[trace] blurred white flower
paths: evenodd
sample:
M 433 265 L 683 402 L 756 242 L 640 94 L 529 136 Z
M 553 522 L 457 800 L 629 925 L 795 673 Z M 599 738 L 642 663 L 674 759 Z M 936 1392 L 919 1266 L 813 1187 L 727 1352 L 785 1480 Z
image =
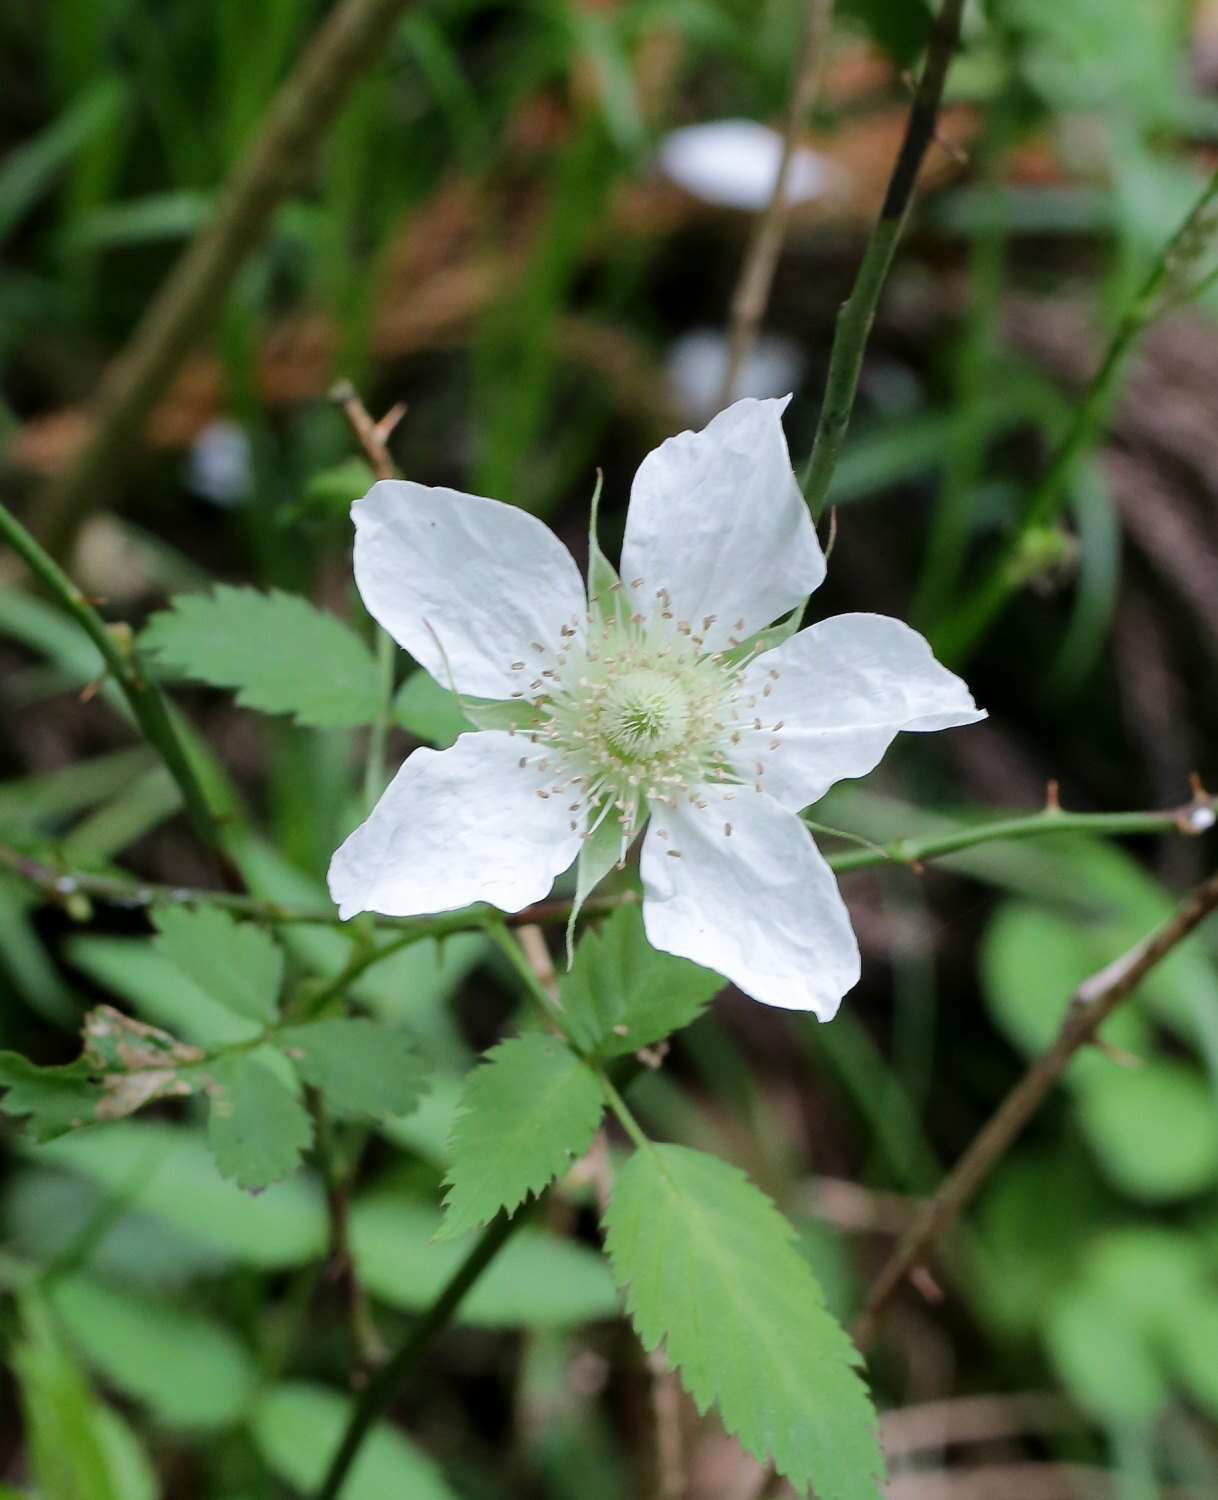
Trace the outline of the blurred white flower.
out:
M 982 719 L 963 683 L 936 662 L 923 638 L 898 621 L 869 613 L 833 617 L 765 650 L 750 638 L 803 603 L 824 578 L 825 561 L 791 467 L 780 420 L 787 401 L 745 399 L 722 412 L 701 432 L 672 437 L 646 458 L 634 479 L 618 581 L 597 551 L 590 600 L 570 553 L 537 518 L 496 501 L 406 481 L 382 481 L 354 506 L 356 581 L 368 610 L 435 678 L 491 706 L 468 709 L 487 728 L 463 735 L 447 751 L 416 750 L 372 812 L 333 857 L 328 882 L 341 913 L 423 914 L 483 901 L 513 912 L 539 899 L 577 857 L 581 897 L 617 862 L 646 823 L 641 859 L 645 929 L 653 945 L 715 969 L 758 1000 L 830 1018 L 859 975 L 859 951 L 833 876 L 798 814 L 838 780 L 870 771 L 899 730 L 934 730 Z
M 720 330 L 699 327 L 679 335 L 670 346 L 666 361 L 667 377 L 683 411 L 696 421 L 705 421 L 719 409 L 720 392 L 728 358 L 728 341 Z M 804 355 L 797 341 L 779 334 L 761 334 L 750 346 L 735 379 L 735 390 L 739 395 L 760 398 L 773 397 L 798 386 L 805 362 Z
M 782 136 L 768 127 L 754 121 L 734 119 L 682 127 L 667 134 L 660 144 L 658 159 L 662 173 L 685 191 L 714 205 L 757 212 L 767 206 L 774 187 L 783 150 Z M 797 203 L 823 196 L 832 190 L 840 174 L 837 168 L 813 151 L 800 147 L 795 150 L 786 184 L 786 202 Z
M 196 493 L 222 506 L 236 506 L 247 498 L 252 488 L 252 459 L 249 440 L 243 428 L 232 420 L 216 419 L 206 425 L 198 435 L 190 449 L 187 462 L 187 483 Z

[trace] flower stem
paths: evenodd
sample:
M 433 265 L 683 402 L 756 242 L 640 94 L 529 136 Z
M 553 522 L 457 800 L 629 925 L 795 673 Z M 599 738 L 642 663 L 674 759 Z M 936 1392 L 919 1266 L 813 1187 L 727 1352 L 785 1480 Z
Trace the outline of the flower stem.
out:
M 387 737 L 392 714 L 396 644 L 387 632 L 378 628 L 376 638 L 376 664 L 378 683 L 378 705 L 376 715 L 369 729 L 363 788 L 366 815 L 370 813 L 385 787 L 385 754 Z
M 1166 312 L 1195 294 L 1205 281 L 1189 277 L 1198 251 L 1194 241 L 1204 241 L 1218 193 L 1218 171 L 1211 178 L 1182 225 L 1163 246 L 1143 284 L 1125 310 L 1112 335 L 1104 355 L 1045 474 L 1028 499 L 1018 523 L 974 589 L 931 639 L 939 656 L 958 665 L 975 649 L 986 629 L 1024 580 L 1019 554 L 1023 537 L 1055 520 L 1069 495 L 1080 456 L 1093 445 L 1112 403 L 1119 373 L 1139 336 Z
M 1014 840 L 1063 833 L 1110 835 L 1174 831 L 1195 837 L 1214 825 L 1214 799 L 1199 791 L 1193 800 L 1177 808 L 1161 811 L 1102 813 L 1070 813 L 1050 806 L 1034 814 L 990 821 L 923 838 L 905 838 L 883 845 L 828 854 L 827 862 L 838 874 L 891 862 L 916 866 L 926 861 L 990 842 Z
M 412 1328 L 400 1346 L 374 1376 L 358 1398 L 340 1445 L 313 1500 L 336 1500 L 367 1435 L 397 1393 L 400 1383 L 419 1363 L 439 1335 L 448 1326 L 465 1295 L 522 1223 L 528 1218 L 532 1205 L 524 1204 L 510 1218 L 502 1213 L 486 1228 L 439 1295 Z
M 69 614 L 73 616 L 97 647 L 109 671 L 123 693 L 141 731 L 160 756 L 178 788 L 191 821 L 202 838 L 215 849 L 225 851 L 228 840 L 223 820 L 196 771 L 162 694 L 144 669 L 127 626 L 109 627 L 79 588 L 7 508 L 0 504 L 0 537 L 7 541 Z
M 934 137 L 948 67 L 958 41 L 964 0 L 944 0 L 931 31 L 923 70 L 916 90 L 902 145 L 892 172 L 878 220 L 874 225 L 853 289 L 838 314 L 824 396 L 813 448 L 801 477 L 801 485 L 814 519 L 818 521 L 829 500 L 832 480 L 850 420 L 866 348 L 885 281 L 907 219 L 922 161 Z

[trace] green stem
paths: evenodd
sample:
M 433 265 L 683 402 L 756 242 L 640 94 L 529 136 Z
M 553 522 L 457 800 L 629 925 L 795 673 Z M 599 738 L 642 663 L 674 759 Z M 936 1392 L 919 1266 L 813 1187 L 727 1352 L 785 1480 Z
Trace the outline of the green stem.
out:
M 1162 249 L 1143 284 L 1119 320 L 1104 355 L 1045 474 L 1033 491 L 1013 532 L 994 557 L 977 586 L 946 624 L 932 635 L 932 642 L 941 658 L 958 665 L 970 655 L 993 620 L 1024 580 L 1018 557 L 1024 537 L 1055 520 L 1067 498 L 1080 456 L 1094 446 L 1113 400 L 1118 377 L 1130 351 L 1142 332 L 1180 299 L 1172 294 L 1173 285 L 1187 279 L 1199 227 L 1208 223 L 1207 215 L 1218 192 L 1218 173 L 1214 174 L 1183 224 Z
M 1019 816 L 963 827 L 944 834 L 918 838 L 903 838 L 882 846 L 837 852 L 827 856 L 827 861 L 838 874 L 890 862 L 912 866 L 985 843 L 1064 833 L 1083 833 L 1109 836 L 1114 835 L 1173 831 L 1196 835 L 1212 827 L 1213 815 L 1210 798 L 1200 795 L 1194 802 L 1163 812 L 1071 813 L 1049 807 L 1033 815 Z
M 179 789 L 195 830 L 214 848 L 224 851 L 228 838 L 222 819 L 197 775 L 162 694 L 145 673 L 127 627 L 109 627 L 74 582 L 5 506 L 0 505 L 0 537 L 7 541 L 96 645 L 109 671 L 121 689 L 143 734 L 161 757 Z
M 868 242 L 852 292 L 838 314 L 824 396 L 812 451 L 801 477 L 801 485 L 814 519 L 819 519 L 829 501 L 831 484 L 852 412 L 864 355 L 880 297 L 908 216 L 922 160 L 934 136 L 947 70 L 959 37 L 964 0 L 944 0 L 931 32 L 926 59 L 881 211 Z
M 599 1066 L 596 1071 L 606 1101 L 636 1148 L 643 1150 L 650 1146 L 650 1142 L 619 1091 L 605 1072 Z
M 369 1431 L 394 1398 L 404 1377 L 417 1367 L 425 1353 L 449 1324 L 465 1295 L 521 1224 L 527 1220 L 532 1205 L 522 1205 L 510 1219 L 501 1213 L 484 1231 L 437 1298 L 414 1325 L 404 1341 L 371 1380 L 357 1400 L 341 1442 L 314 1500 L 336 1500 Z
M 366 814 L 370 814 L 385 787 L 385 748 L 392 713 L 396 644 L 388 633 L 378 628 L 376 643 L 376 659 L 379 701 L 376 716 L 369 730 L 363 789 Z

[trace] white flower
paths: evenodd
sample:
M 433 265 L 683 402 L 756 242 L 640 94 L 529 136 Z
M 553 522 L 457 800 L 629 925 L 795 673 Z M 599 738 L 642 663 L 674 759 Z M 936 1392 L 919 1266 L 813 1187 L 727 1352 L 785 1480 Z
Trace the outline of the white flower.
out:
M 666 177 L 690 194 L 714 205 L 747 211 L 760 211 L 768 205 L 778 173 L 783 150 L 783 138 L 775 131 L 753 120 L 728 119 L 677 128 L 664 137 L 659 150 L 659 166 Z M 841 172 L 830 161 L 805 147 L 796 148 L 787 179 L 785 196 L 787 203 L 796 204 L 826 196 L 840 186 Z
M 465 734 L 447 751 L 415 750 L 369 817 L 334 854 L 328 881 L 341 914 L 413 915 L 455 909 L 481 900 L 513 912 L 541 898 L 578 856 L 580 899 L 614 865 L 646 822 L 641 859 L 645 929 L 653 945 L 715 969 L 760 1001 L 830 1018 L 859 975 L 859 952 L 835 880 L 798 814 L 837 781 L 871 771 L 899 730 L 937 730 L 984 718 L 961 681 L 935 662 L 924 639 L 897 620 L 865 613 L 832 617 L 761 651 L 750 637 L 802 605 L 824 577 L 825 561 L 790 465 L 780 418 L 787 401 L 748 399 L 723 411 L 701 432 L 672 437 L 644 460 L 633 483 L 619 581 L 594 545 L 589 601 L 572 556 L 539 519 L 496 501 L 406 481 L 381 481 L 355 507 L 355 578 L 370 614 L 439 681 L 490 706 L 467 704 L 472 717 L 492 727 Z

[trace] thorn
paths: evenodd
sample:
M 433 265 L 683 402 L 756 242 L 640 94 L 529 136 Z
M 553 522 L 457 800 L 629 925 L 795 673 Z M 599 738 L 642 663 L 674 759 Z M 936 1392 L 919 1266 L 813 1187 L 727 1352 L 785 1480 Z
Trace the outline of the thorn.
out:
M 1045 803 L 1045 813 L 1056 813 L 1061 811 L 1058 779 L 1049 779 L 1046 784 Z
M 917 1265 L 910 1269 L 909 1280 L 925 1301 L 931 1304 L 940 1304 L 944 1299 L 944 1292 L 928 1268 L 924 1265 Z
M 373 430 L 375 436 L 382 445 L 386 444 L 392 434 L 408 411 L 406 402 L 398 401 L 375 424 Z
M 1142 1068 L 1144 1064 L 1142 1058 L 1100 1037 L 1092 1038 L 1091 1045 L 1108 1060 L 1117 1066 L 1125 1070 L 1134 1071 Z

